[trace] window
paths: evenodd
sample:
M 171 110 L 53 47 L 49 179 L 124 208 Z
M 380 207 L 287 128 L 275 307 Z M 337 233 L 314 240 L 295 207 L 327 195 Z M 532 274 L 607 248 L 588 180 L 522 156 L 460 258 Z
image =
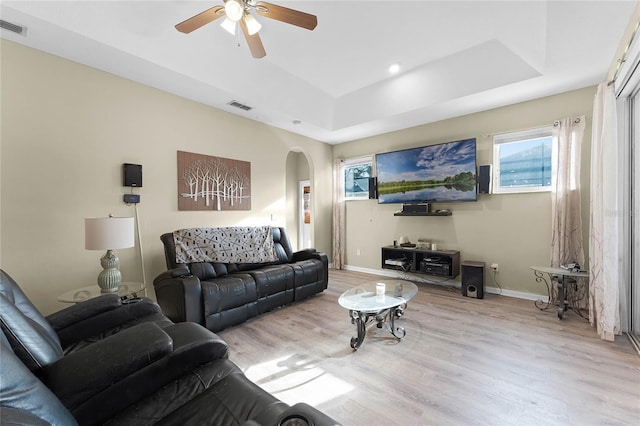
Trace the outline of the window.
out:
M 494 138 L 493 165 L 494 169 L 493 182 L 493 193 L 550 192 L 553 172 L 552 167 L 556 147 L 553 141 L 551 126 L 530 130 L 497 135 Z
M 369 178 L 372 177 L 372 157 L 364 157 L 366 158 L 361 158 L 346 160 L 344 164 L 344 178 L 345 200 L 365 199 L 369 199 Z

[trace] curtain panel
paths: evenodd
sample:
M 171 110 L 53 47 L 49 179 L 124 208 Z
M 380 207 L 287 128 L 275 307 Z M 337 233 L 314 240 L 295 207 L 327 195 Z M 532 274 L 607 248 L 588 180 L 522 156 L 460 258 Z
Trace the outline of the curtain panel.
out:
M 582 267 L 586 266 L 583 245 L 581 210 L 581 193 L 580 180 L 581 148 L 585 126 L 585 116 L 560 119 L 555 122 L 552 133 L 557 149 L 553 158 L 555 173 L 552 180 L 552 231 L 551 254 L 551 266 L 556 267 L 570 263 L 577 263 Z M 578 298 L 581 302 L 578 308 L 586 309 L 588 304 L 586 293 L 587 280 L 578 287 L 584 290 L 585 297 Z M 553 291 L 555 297 L 557 290 L 554 285 Z
M 620 323 L 619 262 L 620 256 L 618 243 L 622 218 L 618 208 L 621 202 L 621 187 L 618 183 L 619 175 L 616 100 L 613 86 L 601 83 L 598 87 L 594 103 L 591 155 L 590 225 L 589 246 L 590 283 L 589 288 L 589 316 L 591 325 L 595 327 L 599 336 L 604 340 L 613 341 L 615 336 L 621 332 Z

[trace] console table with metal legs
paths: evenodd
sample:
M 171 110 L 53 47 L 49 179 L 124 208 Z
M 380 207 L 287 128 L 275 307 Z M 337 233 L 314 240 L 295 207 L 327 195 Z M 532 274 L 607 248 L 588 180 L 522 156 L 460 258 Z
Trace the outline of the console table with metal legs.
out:
M 564 313 L 570 308 L 581 317 L 585 318 L 580 309 L 580 304 L 587 298 L 588 288 L 588 280 L 589 276 L 588 272 L 571 270 L 557 267 L 535 266 L 530 267 L 534 272 L 536 282 L 544 282 L 547 288 L 548 294 L 548 299 L 546 302 L 540 299 L 535 301 L 535 306 L 539 309 L 544 311 L 553 306 L 557 306 L 557 315 L 559 319 L 563 319 Z M 554 281 L 557 285 L 557 289 L 553 285 Z M 586 280 L 586 284 L 580 282 Z

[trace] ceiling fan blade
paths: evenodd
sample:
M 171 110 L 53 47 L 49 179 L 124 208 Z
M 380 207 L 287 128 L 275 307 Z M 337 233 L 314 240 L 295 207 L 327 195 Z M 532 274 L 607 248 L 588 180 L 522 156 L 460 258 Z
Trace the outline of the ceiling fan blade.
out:
M 317 17 L 314 15 L 288 8 L 261 1 L 258 1 L 255 6 L 255 10 L 262 16 L 295 25 L 312 31 L 317 25 Z
M 252 55 L 255 58 L 261 58 L 266 56 L 266 52 L 259 36 L 257 32 L 253 35 L 249 35 L 246 23 L 242 18 L 239 23 L 244 35 Z
M 215 6 L 188 19 L 174 26 L 179 31 L 183 33 L 189 33 L 225 15 L 223 6 Z

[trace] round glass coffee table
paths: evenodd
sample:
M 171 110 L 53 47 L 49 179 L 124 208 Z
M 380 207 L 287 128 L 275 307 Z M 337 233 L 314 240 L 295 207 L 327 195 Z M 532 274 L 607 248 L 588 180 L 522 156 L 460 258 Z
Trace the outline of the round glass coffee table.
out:
M 359 348 L 364 340 L 368 326 L 374 324 L 379 328 L 385 327 L 391 334 L 399 340 L 403 338 L 406 333 L 403 327 L 395 327 L 395 320 L 403 315 L 408 301 L 414 297 L 419 289 L 413 282 L 402 280 L 382 280 L 380 281 L 370 282 L 357 286 L 346 291 L 339 297 L 339 304 L 344 308 L 348 309 L 352 324 L 356 324 L 357 336 L 351 338 L 350 346 L 355 350 Z

